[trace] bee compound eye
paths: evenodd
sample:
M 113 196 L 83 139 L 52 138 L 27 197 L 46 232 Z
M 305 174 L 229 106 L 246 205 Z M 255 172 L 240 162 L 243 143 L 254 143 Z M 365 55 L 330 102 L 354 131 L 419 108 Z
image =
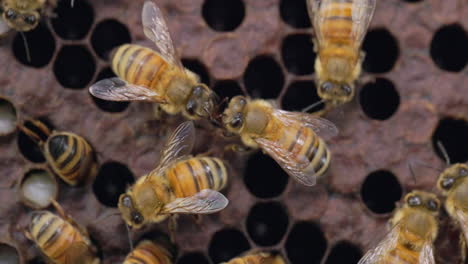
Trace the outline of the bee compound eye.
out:
M 421 205 L 421 200 L 419 196 L 415 195 L 416 196 L 412 196 L 408 198 L 408 204 L 411 206 L 416 206 Z
M 24 17 L 24 21 L 28 24 L 33 25 L 36 23 L 36 17 L 33 15 L 28 15 Z
M 459 171 L 460 176 L 464 177 L 467 176 L 468 176 L 468 170 L 465 168 L 461 168 Z
M 327 92 L 329 91 L 333 88 L 333 84 L 330 82 L 325 82 L 321 85 L 321 89 L 323 92 Z
M 187 103 L 186 107 L 186 111 L 191 115 L 194 115 L 196 106 L 197 105 L 195 101 L 193 100 L 189 100 Z
M 444 189 L 448 189 L 452 187 L 454 183 L 454 179 L 452 178 L 447 178 L 443 179 L 443 180 L 441 184 L 441 187 Z
M 349 95 L 350 94 L 352 93 L 352 89 L 350 85 L 346 84 L 345 84 L 341 86 L 343 87 L 342 88 L 345 93 Z
M 127 195 L 122 198 L 122 202 L 123 206 L 128 207 L 132 207 L 132 203 L 131 198 Z
M 429 200 L 428 200 L 427 204 L 427 208 L 432 211 L 437 211 L 439 207 L 438 201 L 437 203 L 435 200 L 431 199 Z
M 143 223 L 144 218 L 143 217 L 140 213 L 136 212 L 133 212 L 132 215 L 132 219 L 135 224 L 139 224 Z
M 203 90 L 202 86 L 195 86 L 194 90 L 193 91 L 193 95 L 198 96 L 200 96 L 202 94 Z
M 241 113 L 237 113 L 234 117 L 232 121 L 231 122 L 231 126 L 235 128 L 237 128 L 241 126 L 243 122 L 242 114 Z
M 12 9 L 8 9 L 5 14 L 5 16 L 6 18 L 11 20 L 16 18 L 17 17 L 17 13 Z

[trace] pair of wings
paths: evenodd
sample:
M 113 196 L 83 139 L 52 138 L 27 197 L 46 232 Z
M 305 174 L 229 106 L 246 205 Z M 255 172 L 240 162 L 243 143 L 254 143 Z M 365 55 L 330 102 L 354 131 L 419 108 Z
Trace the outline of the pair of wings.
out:
M 298 156 L 275 141 L 264 138 L 255 138 L 255 142 L 270 156 L 291 176 L 304 185 L 308 186 L 312 186 L 316 184 L 317 173 L 311 168 L 309 159 L 305 156 Z M 299 112 L 292 112 L 276 109 L 273 112 L 274 117 L 284 124 L 285 127 L 306 127 L 310 128 L 319 136 L 326 138 L 332 137 L 338 134 L 338 129 L 333 123 L 325 119 L 313 116 L 307 113 Z
M 186 121 L 177 127 L 163 148 L 161 155 L 160 161 L 156 169 L 147 176 L 150 177 L 160 177 L 166 169 L 178 161 L 186 158 L 192 151 L 195 139 L 195 128 L 192 121 Z M 163 211 L 164 214 L 179 214 L 183 213 L 192 214 L 208 214 L 217 212 L 225 208 L 228 204 L 228 200 L 224 195 L 217 191 L 209 189 L 205 189 L 190 197 L 178 198 L 164 206 Z
M 373 16 L 377 0 L 307 0 L 308 12 L 314 28 L 315 36 L 318 42 L 318 46 L 320 47 L 328 41 L 326 35 L 326 33 L 323 27 L 327 20 L 343 17 L 348 15 L 346 4 L 352 2 L 351 13 L 349 17 L 351 20 L 352 26 L 348 37 L 353 40 L 353 46 L 357 49 L 359 48 L 367 31 L 370 22 Z M 338 9 L 342 8 L 342 10 Z
M 148 38 L 155 44 L 155 51 L 167 62 L 178 67 L 181 72 L 186 72 L 179 57 L 176 54 L 170 34 L 162 12 L 154 2 L 150 1 L 145 1 L 142 12 L 142 21 L 144 34 Z M 101 99 L 111 101 L 150 101 L 162 104 L 166 103 L 164 96 L 148 88 L 129 83 L 117 77 L 102 80 L 96 83 L 89 88 L 89 92 L 94 96 Z
M 402 224 L 396 224 L 392 229 L 378 245 L 372 249 L 368 251 L 358 263 L 359 264 L 375 264 L 384 263 L 384 260 L 391 250 L 395 250 L 397 247 L 399 231 L 400 228 L 405 228 L 400 225 Z M 429 239 L 424 243 L 419 256 L 418 262 L 413 264 L 435 264 L 435 261 L 433 251 L 433 246 L 432 241 Z

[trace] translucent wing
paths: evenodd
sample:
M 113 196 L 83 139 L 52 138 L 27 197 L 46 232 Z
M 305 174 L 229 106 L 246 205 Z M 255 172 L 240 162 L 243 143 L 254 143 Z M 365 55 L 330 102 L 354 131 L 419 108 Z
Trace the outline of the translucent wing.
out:
M 162 150 L 158 167 L 156 173 L 150 173 L 153 175 L 159 175 L 161 171 L 164 171 L 167 166 L 171 164 L 180 157 L 190 154 L 193 148 L 194 143 L 195 139 L 195 129 L 194 125 L 192 121 L 186 121 L 177 127 L 170 137 Z
M 392 228 L 390 232 L 386 235 L 382 241 L 378 243 L 375 247 L 369 250 L 361 259 L 358 263 L 359 264 L 373 264 L 382 263 L 382 258 L 386 256 L 389 251 L 395 248 L 397 244 L 398 234 L 398 225 L 396 225 L 396 226 Z
M 209 189 L 205 189 L 192 196 L 183 198 L 178 198 L 164 207 L 163 212 L 170 214 L 174 213 L 201 214 L 208 214 L 217 212 L 223 209 L 227 206 L 229 201 L 224 195 L 219 192 Z
M 130 84 L 124 81 L 117 77 L 106 79 L 97 82 L 89 88 L 89 92 L 94 96 L 101 99 L 111 101 L 131 101 L 135 100 L 146 101 L 150 101 L 160 103 L 166 103 L 164 97 L 152 90 L 145 87 Z
M 435 261 L 433 251 L 433 246 L 431 242 L 429 241 L 428 241 L 424 244 L 419 257 L 419 264 L 435 264 Z
M 95 257 L 88 245 L 86 244 L 82 241 L 78 242 L 76 242 L 71 245 L 69 249 L 67 249 L 66 261 L 64 262 L 67 264 L 87 264 L 92 263 L 92 262 Z
M 317 117 L 307 113 L 299 112 L 293 112 L 275 109 L 273 115 L 282 121 L 285 125 L 289 126 L 293 126 L 295 122 L 299 122 L 301 126 L 309 127 L 309 128 L 313 129 L 316 134 L 326 139 L 333 137 L 337 135 L 339 131 L 337 127 L 331 122 L 323 118 Z
M 255 140 L 265 152 L 277 162 L 289 175 L 297 180 L 304 185 L 309 186 L 315 185 L 317 176 L 315 171 L 311 168 L 306 168 L 310 163 L 308 159 L 304 155 L 301 159 L 301 157 L 294 157 L 292 153 L 277 143 L 268 139 L 260 138 L 255 139 Z
M 10 28 L 4 20 L 0 17 L 0 37 L 5 33 L 9 31 L 10 29 Z
M 156 4 L 152 1 L 145 1 L 142 12 L 142 19 L 144 34 L 151 40 L 155 43 L 156 47 L 156 51 L 168 62 L 183 68 L 181 61 L 177 58 L 172 40 L 166 23 L 162 12 Z
M 358 50 L 366 33 L 374 12 L 376 4 L 376 0 L 307 0 L 309 15 L 313 25 L 316 39 L 318 40 L 319 47 L 326 43 L 329 36 L 333 35 L 333 31 L 337 32 L 336 29 L 336 24 L 331 22 L 331 21 L 343 18 L 344 21 L 351 19 L 351 29 L 345 33 L 340 33 L 340 38 L 349 38 L 352 42 L 354 47 Z M 343 29 L 347 29 L 345 24 Z M 347 34 L 344 37 L 343 34 Z
M 461 209 L 457 208 L 456 208 L 455 212 L 457 220 L 463 233 L 464 238 L 466 243 L 468 243 L 468 216 L 466 212 Z

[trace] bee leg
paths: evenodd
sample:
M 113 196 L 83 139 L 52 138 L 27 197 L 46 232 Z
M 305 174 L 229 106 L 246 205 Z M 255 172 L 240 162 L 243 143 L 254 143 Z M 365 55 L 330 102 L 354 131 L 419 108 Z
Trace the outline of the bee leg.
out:
M 463 233 L 460 233 L 459 238 L 460 238 L 459 245 L 460 243 L 461 257 L 461 263 L 465 263 L 466 259 L 467 244 L 466 243 Z
M 170 235 L 171 242 L 174 243 L 175 243 L 175 234 L 177 227 L 177 216 L 175 215 L 171 215 L 169 218 L 168 227 Z

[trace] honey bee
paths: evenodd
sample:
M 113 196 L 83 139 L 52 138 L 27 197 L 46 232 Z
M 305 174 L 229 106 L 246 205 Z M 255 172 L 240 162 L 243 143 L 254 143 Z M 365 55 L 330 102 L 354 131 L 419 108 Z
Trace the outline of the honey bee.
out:
M 221 263 L 224 264 L 285 264 L 286 262 L 280 254 L 276 254 L 263 252 L 259 252 L 253 251 L 254 252 L 249 252 L 247 253 L 242 256 L 234 258 L 227 262 Z
M 402 207 L 397 209 L 393 217 L 390 221 L 392 229 L 378 245 L 365 254 L 358 264 L 389 264 L 393 263 L 406 264 L 434 264 L 433 244 L 438 232 L 438 215 L 440 207 L 440 203 L 435 195 L 427 192 L 419 191 L 413 191 L 406 195 Z
M 200 80 L 196 74 L 184 68 L 180 60 L 177 56 L 165 21 L 161 10 L 151 1 L 146 1 L 143 8 L 142 15 L 144 34 L 156 44 L 156 51 L 138 45 L 126 44 L 118 47 L 111 56 L 112 69 L 119 77 L 101 80 L 90 87 L 89 91 L 93 96 L 110 101 L 120 101 L 139 100 L 157 102 L 166 113 L 175 114 L 182 112 L 188 119 L 210 118 L 216 104 L 216 94 L 204 84 Z
M 163 149 L 160 162 L 156 169 L 141 178 L 123 194 L 119 198 L 118 207 L 125 222 L 131 227 L 138 228 L 150 222 L 160 222 L 173 214 L 207 214 L 219 211 L 227 206 L 228 200 L 219 191 L 227 184 L 227 170 L 223 162 L 219 158 L 203 157 L 192 157 L 188 155 L 192 149 L 195 137 L 195 130 L 192 121 L 184 122 L 175 130 Z
M 99 264 L 100 260 L 96 255 L 96 250 L 90 240 L 86 230 L 75 222 L 70 216 L 66 215 L 62 208 L 53 200 L 53 204 L 59 215 L 54 214 L 48 211 L 37 211 L 32 214 L 29 230 L 25 232 L 26 237 L 37 245 L 47 259 L 49 263 L 60 264 Z
M 73 186 L 92 178 L 97 174 L 97 162 L 95 154 L 90 144 L 83 138 L 71 132 L 63 132 L 51 131 L 45 124 L 38 120 L 30 120 L 29 123 L 33 125 L 31 129 L 24 125 L 18 126 L 25 134 L 38 143 L 45 157 L 48 164 L 59 177 L 67 183 Z
M 253 148 L 260 148 L 278 162 L 279 165 L 291 176 L 304 185 L 311 186 L 315 184 L 316 178 L 325 174 L 330 162 L 331 154 L 324 140 L 316 134 L 319 133 L 323 136 L 333 136 L 337 134 L 338 130 L 335 125 L 324 119 L 316 117 L 306 113 L 285 111 L 277 109 L 269 102 L 264 100 L 258 99 L 252 100 L 242 96 L 237 96 L 232 98 L 223 114 L 222 121 L 223 125 L 229 132 L 240 135 L 243 143 L 247 146 Z
M 138 244 L 136 248 L 131 251 L 126 257 L 123 264 L 173 264 L 173 257 L 171 252 L 164 246 L 159 244 L 160 243 L 155 243 L 149 240 L 143 240 Z
M 376 4 L 376 0 L 307 0 L 309 13 L 314 29 L 315 41 L 314 46 L 318 55 L 315 61 L 315 69 L 318 91 L 318 95 L 326 102 L 332 105 L 339 105 L 350 101 L 354 97 L 355 91 L 354 83 L 360 75 L 364 54 L 361 50 L 361 44 L 373 15 Z
M 35 28 L 39 23 L 41 15 L 45 10 L 46 6 L 55 7 L 56 5 L 56 0 L 2 0 L 0 3 L 0 11 L 3 19 L 9 27 L 21 32 L 29 31 Z

